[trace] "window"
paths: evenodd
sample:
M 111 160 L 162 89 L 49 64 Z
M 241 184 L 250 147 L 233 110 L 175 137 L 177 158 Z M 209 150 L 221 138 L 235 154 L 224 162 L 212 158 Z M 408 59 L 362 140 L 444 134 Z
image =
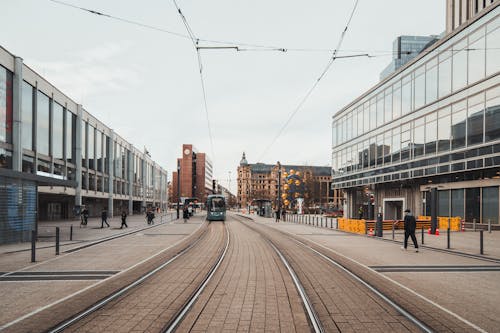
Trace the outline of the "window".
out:
M 409 75 L 403 79 L 402 94 L 402 113 L 403 115 L 409 113 L 412 109 L 412 102 L 411 104 L 412 98 L 412 97 L 411 74 Z
M 401 141 L 400 132 L 400 128 L 398 127 L 393 130 L 392 135 L 392 158 L 393 162 L 398 162 L 400 159 Z
M 422 118 L 415 120 L 414 124 L 413 135 L 413 145 L 414 157 L 416 157 L 420 156 L 424 154 L 425 134 L 425 129 L 424 125 L 423 118 Z
M 451 191 L 451 216 L 454 217 L 464 217 L 464 189 L 456 189 Z
M 480 80 L 485 77 L 485 54 L 486 52 L 485 47 L 484 28 L 481 28 L 479 31 L 471 35 L 468 56 L 468 78 L 469 84 Z M 478 39 L 476 38 L 481 37 Z
M 467 222 L 473 222 L 474 219 L 478 222 L 482 222 L 480 220 L 480 188 L 468 188 L 464 191 L 466 191 L 466 195 L 465 202 L 466 200 L 465 211 L 465 217 Z
M 71 163 L 73 162 L 73 154 L 74 140 L 73 136 L 76 123 L 76 117 L 68 110 L 66 110 L 66 117 L 65 121 L 66 121 L 65 133 L 66 155 L 66 160 Z
M 487 47 L 486 56 L 486 75 L 491 75 L 498 72 L 500 68 L 500 28 L 496 28 L 494 31 L 490 31 L 490 26 L 488 26 L 488 29 L 486 37 L 486 49 Z M 495 23 L 491 23 L 490 25 L 496 24 Z
M 81 155 L 82 161 L 82 167 L 88 168 L 87 161 L 87 144 L 88 146 L 87 139 L 87 131 L 88 125 L 85 121 L 82 126 L 81 134 L 82 156 Z
M 385 123 L 392 121 L 392 114 L 393 116 L 392 110 L 393 100 L 392 102 L 393 97 L 392 96 L 392 92 L 391 88 L 387 88 L 385 92 L 385 97 L 384 101 L 385 101 L 384 111 L 384 115 Z
M 94 127 L 89 125 L 88 128 L 88 138 L 87 136 L 88 142 L 88 148 L 87 146 L 88 152 L 88 157 L 89 169 L 95 170 L 95 129 Z
M 63 160 L 63 147 L 64 143 L 63 132 L 64 124 L 63 115 L 63 111 L 64 111 L 62 106 L 55 102 L 53 103 L 52 122 L 52 154 L 54 158 Z
M 450 150 L 451 127 L 451 117 L 449 113 L 449 108 L 445 114 L 443 115 L 440 110 L 439 116 L 441 117 L 438 120 L 438 129 L 439 127 L 438 134 L 438 151 L 441 152 Z
M 465 146 L 466 124 L 466 116 L 465 102 L 463 101 L 452 106 L 452 124 L 451 128 L 452 144 L 452 149 L 457 149 Z
M 393 112 L 392 119 L 398 119 L 401 115 L 401 83 L 399 82 L 394 85 L 393 96 L 393 103 L 392 110 Z
M 37 145 L 37 150 L 39 154 L 49 155 L 49 97 L 38 91 L 37 96 L 37 135 L 36 139 Z
M 443 191 L 438 191 L 438 216 L 448 217 L 450 212 L 449 209 L 449 201 L 450 191 L 448 190 L 441 190 Z
M 102 172 L 102 134 L 100 131 L 96 130 L 96 151 L 95 155 L 96 157 L 96 161 L 97 165 L 96 166 L 96 170 Z
M 438 72 L 436 64 L 435 66 L 436 60 L 435 62 L 435 57 L 433 62 L 431 59 L 432 66 L 427 65 L 426 77 L 425 82 L 426 80 L 426 94 L 425 92 L 426 100 L 426 104 L 432 103 L 433 102 L 437 99 L 438 91 Z
M 453 91 L 456 91 L 466 86 L 467 84 L 467 72 L 468 74 L 467 65 L 467 55 L 468 51 L 465 49 L 466 43 L 464 41 L 454 46 L 453 65 L 453 78 L 452 83 Z
M 437 126 L 436 113 L 433 113 L 433 114 L 426 117 L 425 134 L 426 141 L 425 148 L 425 153 L 426 155 L 430 155 L 435 154 L 436 150 L 437 132 Z
M 375 98 L 372 98 L 370 101 L 370 111 L 369 109 L 370 117 L 370 130 L 376 128 L 377 120 L 376 103 Z
M 486 92 L 487 98 L 485 114 L 485 140 L 486 142 L 498 139 L 500 138 L 500 87 L 497 87 Z
M 33 150 L 33 87 L 24 81 L 23 80 L 22 89 L 22 117 L 22 148 L 29 150 Z
M 380 93 L 377 97 L 377 118 L 376 127 L 379 127 L 383 125 L 384 123 L 384 97 L 383 93 Z
M 417 109 L 421 107 L 425 104 L 425 77 L 424 66 L 423 66 L 416 70 L 415 75 L 414 95 L 415 97 L 415 109 Z
M 363 132 L 366 133 L 370 130 L 370 115 L 369 104 L 367 101 L 363 106 L 363 120 L 364 118 L 363 127 Z
M 12 73 L 0 65 L 0 142 L 12 143 L 12 128 L 13 124 L 12 122 L 13 118 L 12 99 L 13 98 L 12 91 Z
M 499 224 L 498 216 L 499 217 L 499 187 L 486 187 L 482 189 L 482 223 L 488 223 L 489 221 L 493 224 Z
M 480 94 L 469 98 L 469 103 L 467 123 L 467 144 L 470 145 L 481 143 L 483 142 L 483 129 L 484 107 L 484 94 Z
M 452 70 L 451 51 L 447 50 L 439 55 L 439 69 L 438 77 L 439 75 L 438 94 L 440 98 L 441 98 L 451 93 L 452 77 Z

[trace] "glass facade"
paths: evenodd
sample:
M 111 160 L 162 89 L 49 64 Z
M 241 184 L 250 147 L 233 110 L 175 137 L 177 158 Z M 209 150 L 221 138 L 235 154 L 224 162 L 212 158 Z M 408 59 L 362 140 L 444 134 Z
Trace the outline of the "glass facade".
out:
M 22 108 L 21 112 L 22 112 L 21 118 L 22 122 L 22 145 L 23 149 L 33 150 L 33 87 L 29 84 L 23 81 L 22 88 Z
M 37 152 L 44 155 L 49 156 L 49 143 L 50 137 L 49 133 L 50 127 L 50 111 L 49 109 L 50 105 L 49 101 L 49 97 L 42 93 L 43 92 L 37 91 L 37 106 L 36 113 L 37 111 L 36 131 L 37 129 L 36 144 Z
M 12 121 L 13 117 L 12 100 L 12 73 L 0 65 L 0 142 L 12 143 L 12 127 L 13 123 Z
M 486 166 L 500 165 L 494 155 L 500 152 L 500 116 L 500 81 L 498 77 L 500 62 L 497 51 L 489 48 L 500 44 L 500 21 L 498 8 L 484 16 L 474 24 L 438 45 L 397 75 L 384 82 L 340 112 L 334 117 L 332 127 L 332 140 L 333 144 L 332 161 L 334 187 L 340 188 L 400 180 L 479 168 Z
M 55 102 L 53 103 L 52 118 L 52 156 L 56 159 L 63 160 L 64 156 L 63 157 L 64 143 L 64 110 L 62 106 Z

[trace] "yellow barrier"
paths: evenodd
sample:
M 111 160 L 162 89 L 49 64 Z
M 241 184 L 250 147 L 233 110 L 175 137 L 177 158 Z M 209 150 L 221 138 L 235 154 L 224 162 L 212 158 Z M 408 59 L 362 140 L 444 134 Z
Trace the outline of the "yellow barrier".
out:
M 361 234 L 365 234 L 366 232 L 366 227 L 365 220 L 361 220 L 342 218 L 338 218 L 338 228 L 341 230 L 348 232 Z
M 450 217 L 452 218 L 446 217 L 438 217 L 438 228 L 441 230 L 447 230 L 448 226 L 448 219 L 450 219 L 450 230 L 453 231 L 460 231 L 461 229 L 461 217 Z M 430 221 L 432 217 L 428 216 L 418 216 L 418 220 L 426 220 Z

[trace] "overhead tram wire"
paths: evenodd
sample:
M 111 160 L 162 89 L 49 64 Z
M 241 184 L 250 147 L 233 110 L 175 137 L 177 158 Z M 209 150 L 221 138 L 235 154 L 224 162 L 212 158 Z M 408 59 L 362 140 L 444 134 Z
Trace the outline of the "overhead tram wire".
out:
M 206 118 L 207 124 L 210 143 L 210 147 L 213 161 L 215 160 L 214 147 L 212 131 L 210 123 L 208 108 L 203 72 L 203 66 L 200 51 L 198 47 L 199 41 L 196 37 L 187 20 L 177 3 L 176 0 L 172 0 L 180 16 L 187 31 L 195 49 L 197 56 L 198 65 L 202 91 L 203 95 L 204 107 Z
M 328 72 L 334 62 L 337 58 L 337 53 L 341 46 L 358 5 L 359 0 L 355 0 L 354 6 L 350 14 L 349 18 L 345 27 L 338 41 L 337 46 L 333 52 L 332 56 L 321 74 L 296 107 L 290 115 L 284 125 L 282 126 L 277 134 L 263 152 L 258 160 L 261 161 L 262 159 L 282 134 L 293 118 L 298 112 L 309 98 L 319 83 L 325 76 Z
M 271 45 L 267 45 L 255 43 L 249 43 L 234 41 L 227 41 L 199 38 L 196 41 L 224 45 L 221 48 L 237 49 L 237 51 L 268 52 L 323 52 L 331 53 L 336 51 L 332 49 L 312 48 L 300 48 L 280 47 Z M 91 14 L 111 19 L 125 23 L 172 35 L 184 39 L 191 39 L 190 36 L 163 28 L 125 18 L 116 16 L 99 11 L 78 6 L 59 0 L 47 0 L 53 3 L 84 11 Z M 343 50 L 343 52 L 347 52 L 366 53 L 370 54 L 369 58 L 373 58 L 393 55 L 398 53 L 397 51 L 381 50 Z M 407 51 L 402 53 L 407 55 L 414 54 L 426 54 L 434 52 L 443 51 L 440 49 L 436 49 L 432 50 L 424 50 L 419 52 L 415 51 Z M 477 51 L 484 50 L 487 48 L 465 48 L 464 51 Z M 459 50 L 449 50 L 456 52 Z M 488 48 L 491 49 L 500 49 L 498 48 Z M 342 56 L 346 58 L 348 56 Z

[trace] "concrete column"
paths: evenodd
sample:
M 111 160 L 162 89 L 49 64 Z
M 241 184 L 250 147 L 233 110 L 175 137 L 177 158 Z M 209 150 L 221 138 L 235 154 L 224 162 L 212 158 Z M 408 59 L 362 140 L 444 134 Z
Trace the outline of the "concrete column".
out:
M 146 190 L 147 184 L 146 185 L 147 176 L 147 165 L 146 161 L 144 157 L 143 156 L 141 160 L 142 172 L 142 177 L 141 175 L 142 183 L 142 190 L 143 188 L 142 195 L 142 207 L 145 208 L 146 206 Z
M 130 215 L 133 211 L 133 178 L 134 174 L 133 172 L 134 168 L 133 161 L 134 163 L 133 156 L 133 146 L 131 143 L 128 148 L 129 150 L 128 159 L 127 157 L 128 165 L 128 176 L 129 180 L 128 189 L 129 194 L 128 205 L 128 209 Z
M 109 154 L 108 159 L 109 159 L 108 168 L 108 173 L 109 177 L 108 186 L 108 216 L 112 217 L 113 215 L 113 211 L 114 207 L 113 203 L 114 195 L 114 181 L 113 183 L 114 177 L 115 162 L 114 151 L 114 131 L 110 129 L 110 136 L 109 134 L 110 140 Z
M 83 110 L 82 105 L 78 104 L 77 106 L 76 121 L 76 133 L 74 133 L 75 137 L 75 154 L 74 158 L 76 167 L 75 173 L 77 185 L 76 189 L 75 202 L 75 206 L 81 206 L 82 202 L 81 194 L 82 188 L 82 135 L 83 125 L 82 118 Z
M 23 75 L 22 71 L 23 65 L 23 58 L 15 57 L 14 69 L 13 86 L 13 157 L 12 155 L 13 163 L 13 170 L 21 172 L 22 170 L 22 101 L 22 89 Z

